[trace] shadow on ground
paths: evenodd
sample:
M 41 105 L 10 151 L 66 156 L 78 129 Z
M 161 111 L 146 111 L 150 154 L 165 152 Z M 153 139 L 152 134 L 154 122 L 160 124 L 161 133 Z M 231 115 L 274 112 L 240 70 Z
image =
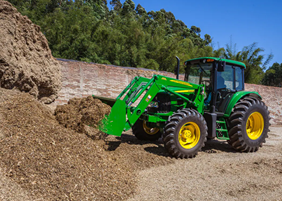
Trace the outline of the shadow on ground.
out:
M 152 154 L 155 154 L 161 156 L 169 156 L 167 152 L 164 147 L 163 141 L 161 139 L 157 141 L 151 142 L 153 141 L 144 141 L 138 140 L 135 136 L 128 134 L 124 133 L 121 137 L 115 137 L 105 141 L 107 146 L 106 145 L 106 150 L 109 151 L 115 151 L 121 144 L 125 143 L 129 145 L 139 145 L 146 151 Z M 225 141 L 212 140 L 208 140 L 205 144 L 205 147 L 202 148 L 202 152 L 209 153 L 230 152 L 235 153 L 233 152 L 237 152 Z
M 202 151 L 208 153 L 212 153 L 225 152 L 229 152 L 236 153 L 236 150 L 235 150 L 225 141 L 212 140 L 208 140 L 205 144 L 205 147 L 202 148 Z

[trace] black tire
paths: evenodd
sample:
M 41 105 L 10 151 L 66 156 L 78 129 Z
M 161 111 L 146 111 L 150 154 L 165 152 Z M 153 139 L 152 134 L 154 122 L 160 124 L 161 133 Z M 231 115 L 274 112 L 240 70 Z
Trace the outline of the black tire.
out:
M 137 139 L 147 141 L 154 141 L 158 140 L 161 136 L 162 134 L 158 128 L 151 128 L 153 129 L 157 129 L 153 132 L 151 133 L 147 131 L 146 133 L 146 128 L 144 126 L 144 121 L 140 120 L 136 120 L 138 121 L 133 125 L 132 129 L 133 133 Z M 146 126 L 146 121 L 145 124 Z
M 228 142 L 235 150 L 243 152 L 254 152 L 258 150 L 262 145 L 265 141 L 268 136 L 269 128 L 270 125 L 269 120 L 270 120 L 268 108 L 264 103 L 264 102 L 257 98 L 248 96 L 243 98 L 235 105 L 231 114 L 228 120 L 228 128 L 229 132 L 228 132 L 230 140 Z M 252 126 L 249 125 L 251 121 Z M 249 130 L 247 133 L 247 129 Z
M 172 115 L 169 119 L 164 129 L 164 134 L 163 138 L 165 147 L 169 154 L 174 157 L 179 158 L 191 158 L 196 156 L 198 152 L 204 146 L 207 139 L 207 125 L 205 120 L 203 116 L 197 111 L 193 109 L 182 109 Z M 194 140 L 190 145 L 188 142 L 184 145 L 180 145 L 184 143 L 181 138 L 181 134 L 186 135 L 186 138 L 184 137 L 185 140 L 187 140 L 187 134 L 184 134 L 185 130 L 183 130 L 183 126 L 187 126 L 187 128 L 190 126 L 194 129 L 187 129 L 190 134 L 192 130 L 196 131 L 198 126 L 198 134 L 195 134 L 189 135 L 198 138 L 198 140 Z

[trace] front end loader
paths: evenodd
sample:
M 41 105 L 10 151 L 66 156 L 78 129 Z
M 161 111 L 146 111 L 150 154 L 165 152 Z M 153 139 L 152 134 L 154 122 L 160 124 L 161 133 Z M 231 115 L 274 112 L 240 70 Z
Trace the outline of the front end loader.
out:
M 143 77 L 135 77 L 131 82 L 120 94 L 115 100 L 98 97 L 104 102 L 112 106 L 110 115 L 105 117 L 102 121 L 99 129 L 104 132 L 111 135 L 121 136 L 122 132 L 132 128 L 133 133 L 138 139 L 152 141 L 157 140 L 162 137 L 166 149 L 171 156 L 178 158 L 189 158 L 194 157 L 205 144 L 206 140 L 215 138 L 227 140 L 230 145 L 238 151 L 251 152 L 257 151 L 260 146 L 265 142 L 269 126 L 269 113 L 267 107 L 261 99 L 260 95 L 256 92 L 252 92 L 244 91 L 244 72 L 245 66 L 242 62 L 210 57 L 204 57 L 185 61 L 185 76 L 184 81 L 160 75 L 155 75 L 150 79 Z

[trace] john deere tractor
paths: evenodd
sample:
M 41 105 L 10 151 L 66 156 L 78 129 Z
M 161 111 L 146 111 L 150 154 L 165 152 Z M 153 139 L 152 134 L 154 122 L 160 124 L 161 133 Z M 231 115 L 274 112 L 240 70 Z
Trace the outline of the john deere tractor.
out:
M 157 140 L 162 137 L 165 148 L 171 156 L 178 158 L 189 158 L 194 157 L 205 144 L 207 137 L 211 139 L 216 138 L 223 140 L 227 140 L 230 145 L 235 149 L 242 152 L 255 152 L 265 141 L 270 126 L 269 121 L 270 119 L 268 109 L 261 97 L 257 92 L 244 91 L 244 76 L 245 64 L 236 61 L 211 57 L 203 57 L 185 61 L 185 73 L 184 80 L 179 80 L 179 58 L 178 60 L 177 75 L 176 79 L 160 75 L 155 75 L 150 79 L 143 77 L 135 77 L 131 82 L 121 93 L 115 100 L 100 98 L 107 103 L 113 105 L 110 115 L 103 120 L 100 129 L 104 132 L 112 135 L 121 136 L 122 132 L 132 128 L 133 134 L 140 140 L 147 140 L 152 141 Z

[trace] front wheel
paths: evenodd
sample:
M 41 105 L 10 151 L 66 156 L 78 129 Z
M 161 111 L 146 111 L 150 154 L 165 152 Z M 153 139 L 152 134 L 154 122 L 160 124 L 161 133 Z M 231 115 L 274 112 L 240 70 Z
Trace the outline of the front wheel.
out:
M 164 132 L 164 144 L 166 149 L 171 156 L 178 158 L 191 158 L 195 156 L 201 149 L 204 146 L 207 139 L 207 125 L 205 120 L 203 116 L 197 111 L 193 109 L 183 109 L 172 115 L 169 119 L 165 127 Z
M 133 127 L 132 128 L 133 133 L 137 139 L 147 141 L 154 141 L 158 140 L 161 136 L 162 134 L 159 129 L 158 127 L 150 127 L 148 124 L 148 122 L 141 120 L 137 120 Z

